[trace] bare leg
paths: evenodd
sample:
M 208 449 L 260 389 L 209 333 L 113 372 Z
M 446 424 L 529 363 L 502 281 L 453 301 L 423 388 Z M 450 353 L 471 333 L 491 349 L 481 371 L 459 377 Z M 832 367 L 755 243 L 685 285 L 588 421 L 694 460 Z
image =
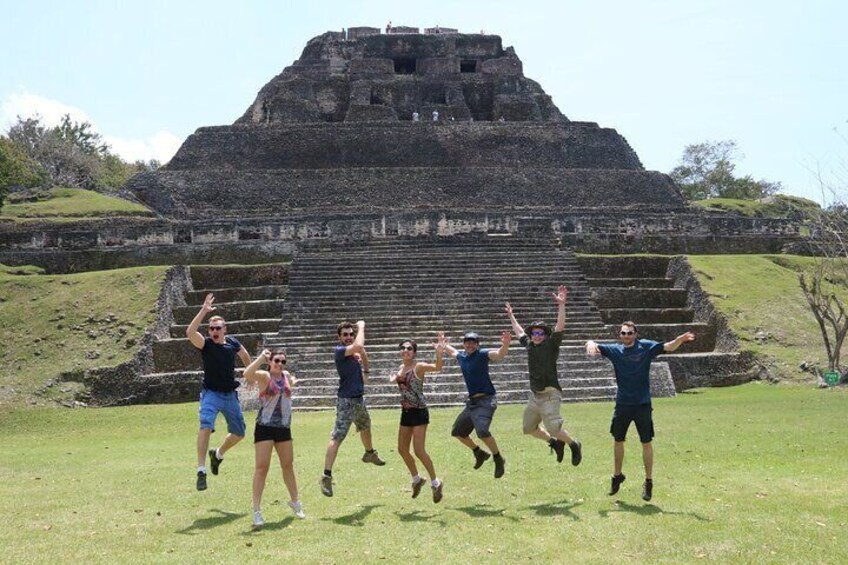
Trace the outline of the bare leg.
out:
M 273 449 L 274 442 L 270 440 L 255 443 L 255 469 L 253 479 L 253 510 L 257 511 L 261 509 L 261 502 L 266 480 L 270 465 L 271 454 Z
M 484 438 L 480 438 L 486 445 L 490 450 L 492 454 L 499 453 L 499 449 L 495 440 L 493 436 L 489 436 Z
M 275 447 L 280 463 L 282 471 L 283 479 L 289 493 L 290 499 L 293 503 L 298 501 L 298 492 L 295 475 L 293 467 L 293 441 L 276 442 Z
M 332 470 L 333 465 L 337 455 L 340 444 L 338 441 L 331 439 L 327 447 L 327 451 L 326 451 L 324 468 L 327 470 Z
M 624 461 L 625 442 L 614 441 L 614 475 L 619 475 L 622 473 L 623 459 Z
M 245 436 L 240 436 L 230 433 L 228 433 L 224 440 L 222 444 L 217 450 L 222 458 L 226 452 L 242 440 Z
M 207 428 L 201 428 L 198 433 L 197 440 L 197 454 L 198 466 L 205 466 L 206 458 L 208 450 L 208 447 L 212 430 Z
M 416 477 L 418 473 L 417 467 L 414 458 L 410 452 L 410 445 L 413 435 L 413 428 L 405 426 L 400 426 L 398 433 L 398 452 L 406 465 L 412 477 Z
M 364 430 L 360 432 L 360 438 L 364 447 L 367 451 L 371 451 L 373 448 L 371 431 L 370 428 L 368 430 Z
M 569 445 L 571 445 L 574 441 L 573 437 L 564 429 L 562 429 L 556 434 L 557 439 L 562 441 Z
M 468 436 L 455 436 L 457 440 L 458 440 L 464 445 L 473 450 L 477 448 L 477 444 Z
M 646 480 L 652 480 L 653 454 L 652 442 L 642 443 L 642 447 L 643 463 L 644 463 Z
M 547 442 L 551 439 L 551 436 L 544 430 L 538 427 L 536 429 L 530 432 L 526 432 L 526 434 L 544 441 Z
M 435 479 L 436 477 L 434 466 L 430 457 L 425 448 L 427 425 L 422 425 L 412 428 L 412 434 L 414 451 L 417 458 L 422 462 L 430 477 L 431 481 Z

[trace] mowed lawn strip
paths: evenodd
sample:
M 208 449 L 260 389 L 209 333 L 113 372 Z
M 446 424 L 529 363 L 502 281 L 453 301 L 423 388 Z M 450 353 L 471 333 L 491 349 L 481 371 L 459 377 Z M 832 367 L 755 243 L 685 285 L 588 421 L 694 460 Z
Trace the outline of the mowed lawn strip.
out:
M 11 203 L 6 203 L 0 211 L 0 218 L 17 220 L 40 219 L 58 220 L 67 219 L 92 218 L 103 216 L 153 216 L 152 212 L 140 204 L 119 198 L 84 189 L 68 188 L 55 188 L 50 190 L 50 198 L 31 202 Z
M 322 497 L 317 482 L 334 413 L 330 412 L 295 413 L 293 429 L 296 470 L 307 520 L 294 519 L 277 466 L 271 470 L 263 511 L 268 525 L 257 533 L 250 529 L 250 494 L 254 455 L 250 437 L 232 450 L 206 492 L 194 491 L 196 404 L 79 410 L 13 409 L 0 414 L 5 437 L 0 447 L 0 499 L 6 520 L 0 538 L 7 562 L 263 562 L 349 563 L 419 561 L 452 563 L 525 561 L 617 563 L 638 562 L 681 563 L 702 559 L 721 562 L 848 562 L 845 509 L 848 505 L 848 440 L 839 430 L 848 398 L 845 390 L 818 390 L 753 383 L 742 387 L 699 390 L 655 402 L 656 454 L 654 500 L 647 504 L 639 498 L 643 475 L 638 440 L 631 429 L 624 468 L 627 479 L 617 497 L 607 497 L 613 445 L 608 433 L 611 403 L 568 404 L 563 407 L 567 427 L 584 443 L 584 462 L 576 469 L 566 461 L 559 466 L 544 443 L 520 434 L 522 405 L 501 405 L 492 428 L 508 463 L 505 478 L 495 481 L 491 462 L 475 472 L 470 452 L 449 436 L 450 424 L 460 408 L 433 410 L 427 447 L 446 486 L 443 503 L 435 506 L 426 487 L 418 499 L 411 500 L 408 474 L 395 449 L 398 410 L 372 410 L 375 445 L 389 464 L 382 468 L 361 463 L 362 445 L 353 433 L 342 446 L 334 471 L 336 497 Z M 251 429 L 256 416 L 246 416 Z

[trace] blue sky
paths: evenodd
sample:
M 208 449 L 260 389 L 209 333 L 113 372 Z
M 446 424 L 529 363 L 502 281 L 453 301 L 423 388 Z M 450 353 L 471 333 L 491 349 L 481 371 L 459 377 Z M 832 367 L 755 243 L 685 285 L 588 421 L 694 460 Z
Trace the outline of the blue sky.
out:
M 421 2 L 371 1 L 295 2 L 262 0 L 224 1 L 94 1 L 0 0 L 0 127 L 5 131 L 16 115 L 38 112 L 48 121 L 67 111 L 92 123 L 124 158 L 169 158 L 184 138 L 200 126 L 232 123 L 251 104 L 260 88 L 299 56 L 307 40 L 326 31 L 361 25 L 383 27 L 390 20 L 396 25 L 457 27 L 460 31 L 496 33 L 523 59 L 525 75 L 539 82 L 567 117 L 615 128 L 626 137 L 647 168 L 667 172 L 675 165 L 685 145 L 706 140 L 735 139 L 744 153 L 737 172 L 784 183 L 786 192 L 821 200 L 818 170 L 828 183 L 844 181 L 848 155 L 848 65 L 848 2 L 813 0 L 807 2 L 706 0 L 672 1 L 505 1 Z

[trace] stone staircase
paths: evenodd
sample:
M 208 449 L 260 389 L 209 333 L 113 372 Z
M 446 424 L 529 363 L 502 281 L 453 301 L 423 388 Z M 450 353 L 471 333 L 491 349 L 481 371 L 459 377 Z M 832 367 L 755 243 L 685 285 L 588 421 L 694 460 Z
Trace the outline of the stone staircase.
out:
M 398 406 L 397 387 L 387 380 L 399 364 L 398 343 L 406 337 L 419 342 L 419 360 L 431 360 L 435 332 L 443 329 L 455 347 L 461 346 L 461 335 L 472 330 L 481 334 L 483 347 L 499 347 L 500 332 L 511 328 L 504 311 L 504 301 L 510 302 L 520 323 L 525 325 L 538 318 L 554 324 L 556 310 L 551 294 L 560 283 L 570 288 L 566 328 L 559 366 L 566 401 L 610 400 L 616 393 L 612 371 L 607 361 L 586 359 L 583 347 L 585 340 L 604 336 L 604 320 L 592 301 L 592 292 L 573 253 L 508 236 L 440 241 L 394 240 L 357 247 L 300 253 L 290 267 L 288 300 L 283 305 L 280 333 L 265 336 L 266 347 L 283 347 L 289 355 L 289 368 L 301 379 L 297 396 L 297 407 L 333 407 L 338 381 L 332 357 L 338 321 L 364 319 L 371 372 L 366 394 L 370 406 Z M 489 365 L 501 402 L 524 402 L 528 393 L 526 354 L 517 345 L 503 361 Z M 427 398 L 432 406 L 462 404 L 466 391 L 457 363 L 451 359 L 439 375 L 428 375 Z M 657 375 L 674 394 L 666 370 Z

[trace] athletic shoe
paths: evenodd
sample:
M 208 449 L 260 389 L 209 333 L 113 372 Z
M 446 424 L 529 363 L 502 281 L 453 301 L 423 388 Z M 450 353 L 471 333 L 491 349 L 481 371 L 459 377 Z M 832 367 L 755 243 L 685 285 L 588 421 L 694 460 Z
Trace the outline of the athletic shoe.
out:
M 572 444 L 568 444 L 571 450 L 571 462 L 573 466 L 578 466 L 582 460 L 582 445 L 578 440 L 574 440 Z
M 612 496 L 618 493 L 620 486 L 626 479 L 625 475 L 622 474 L 618 475 L 613 475 L 611 479 L 611 487 L 608 495 Z
M 196 487 L 198 491 L 203 491 L 207 489 L 207 477 L 206 473 L 202 471 L 197 471 L 197 478 Z
M 473 451 L 475 459 L 474 469 L 479 469 L 491 456 L 489 453 L 480 448 Z
M 442 499 L 443 482 L 440 481 L 439 485 L 436 487 L 431 486 L 433 498 L 433 503 L 439 503 Z
M 253 512 L 253 528 L 256 529 L 260 528 L 265 525 L 265 523 L 261 513 L 258 509 Z
M 556 458 L 558 463 L 561 463 L 564 457 L 564 452 L 565 442 L 561 440 L 552 438 L 549 443 L 550 448 L 552 452 L 556 453 Z
M 376 450 L 370 452 L 366 451 L 362 457 L 362 461 L 366 463 L 373 463 L 374 465 L 381 466 L 385 465 L 385 461 L 380 458 Z
M 494 474 L 494 478 L 500 478 L 504 475 L 505 469 L 505 459 L 499 454 L 494 456 L 495 469 Z
M 289 501 L 288 504 L 293 511 L 296 517 L 300 519 L 305 519 L 306 515 L 302 508 L 302 505 L 300 501 Z
M 412 497 L 413 499 L 418 497 L 424 483 L 424 479 L 420 477 L 418 481 L 412 483 Z
M 219 471 L 219 467 L 224 460 L 218 458 L 215 449 L 210 449 L 209 452 L 210 461 L 210 465 L 211 471 L 213 475 L 218 475 Z
M 328 497 L 333 497 L 333 486 L 332 477 L 323 474 L 319 481 L 321 488 L 322 494 Z
M 652 497 L 652 493 L 653 483 L 651 479 L 646 479 L 643 485 L 642 495 L 642 499 L 646 501 L 650 501 Z

